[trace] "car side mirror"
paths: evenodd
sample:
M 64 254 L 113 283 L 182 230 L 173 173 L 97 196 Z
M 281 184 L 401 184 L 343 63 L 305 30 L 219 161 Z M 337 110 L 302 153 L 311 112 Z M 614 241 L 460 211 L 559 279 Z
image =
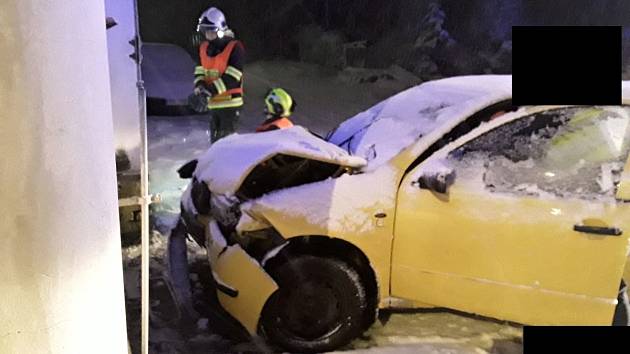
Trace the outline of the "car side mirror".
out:
M 419 178 L 416 183 L 420 189 L 427 189 L 439 193 L 443 194 L 447 193 L 449 188 L 455 181 L 456 174 L 454 170 L 450 169 L 448 171 L 432 172 L 434 173 L 427 172 L 423 173 Z
M 188 179 L 193 177 L 193 174 L 195 170 L 198 163 L 198 162 L 197 158 L 188 162 L 182 166 L 177 170 L 178 173 L 180 178 L 184 179 Z

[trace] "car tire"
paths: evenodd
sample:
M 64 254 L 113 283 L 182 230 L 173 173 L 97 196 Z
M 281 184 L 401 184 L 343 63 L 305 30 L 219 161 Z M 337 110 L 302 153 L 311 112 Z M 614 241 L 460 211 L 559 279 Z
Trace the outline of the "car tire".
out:
M 630 325 L 630 304 L 627 292 L 627 288 L 626 283 L 622 280 L 618 296 L 618 302 L 616 306 L 613 318 L 612 326 L 626 326 Z
M 346 344 L 362 333 L 367 304 L 366 292 L 357 271 L 344 262 L 336 259 L 305 255 L 291 258 L 269 271 L 280 287 L 268 300 L 263 310 L 261 321 L 261 331 L 268 341 L 292 352 L 321 352 L 333 350 Z

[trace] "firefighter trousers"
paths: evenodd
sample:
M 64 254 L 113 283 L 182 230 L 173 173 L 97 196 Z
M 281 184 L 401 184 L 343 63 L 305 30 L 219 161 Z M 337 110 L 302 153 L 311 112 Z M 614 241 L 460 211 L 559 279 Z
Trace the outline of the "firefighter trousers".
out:
M 230 108 L 212 109 L 210 112 L 210 142 L 213 143 L 224 137 L 233 133 L 236 131 L 240 114 L 240 107 L 235 108 Z

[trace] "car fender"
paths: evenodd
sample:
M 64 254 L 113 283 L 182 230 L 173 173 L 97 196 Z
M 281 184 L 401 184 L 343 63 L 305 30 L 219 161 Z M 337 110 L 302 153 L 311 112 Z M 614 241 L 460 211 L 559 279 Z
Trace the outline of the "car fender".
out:
M 217 285 L 219 301 L 226 311 L 238 320 L 252 335 L 256 334 L 261 313 L 266 301 L 278 288 L 276 282 L 266 273 L 261 264 L 247 254 L 238 244 L 228 245 L 215 220 L 210 220 L 207 228 L 208 232 L 206 244 L 209 259 Z

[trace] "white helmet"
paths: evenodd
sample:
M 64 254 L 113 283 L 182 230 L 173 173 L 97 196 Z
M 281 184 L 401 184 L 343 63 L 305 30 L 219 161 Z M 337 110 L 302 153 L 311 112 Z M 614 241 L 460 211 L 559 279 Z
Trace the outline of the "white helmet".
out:
M 209 31 L 216 32 L 219 38 L 223 37 L 223 36 L 228 29 L 225 17 L 223 13 L 218 8 L 212 7 L 202 13 L 199 19 L 197 29 L 198 32 L 202 32 Z

